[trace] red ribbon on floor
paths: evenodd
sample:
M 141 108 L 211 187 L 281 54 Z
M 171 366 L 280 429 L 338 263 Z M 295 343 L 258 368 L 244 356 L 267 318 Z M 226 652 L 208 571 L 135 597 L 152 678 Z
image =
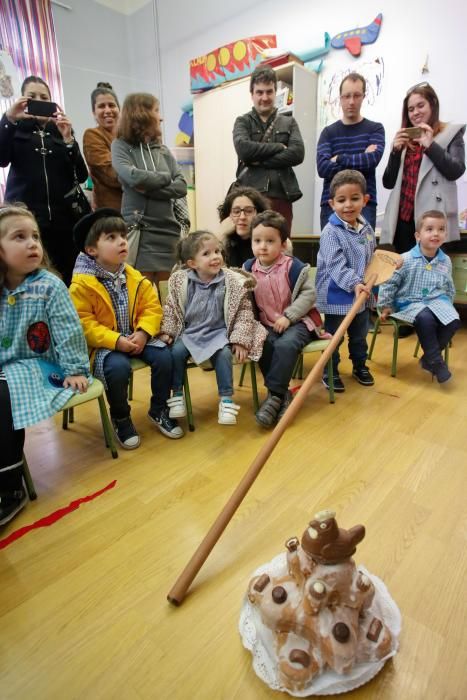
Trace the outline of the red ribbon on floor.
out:
M 100 496 L 107 491 L 115 487 L 117 481 L 115 480 L 105 487 L 94 493 L 71 502 L 68 506 L 61 508 L 31 524 L 22 527 L 14 531 L 4 538 L 0 540 L 0 550 L 5 548 L 13 542 L 19 539 L 32 530 L 49 526 L 53 524 L 70 513 L 78 509 L 81 504 L 91 501 Z

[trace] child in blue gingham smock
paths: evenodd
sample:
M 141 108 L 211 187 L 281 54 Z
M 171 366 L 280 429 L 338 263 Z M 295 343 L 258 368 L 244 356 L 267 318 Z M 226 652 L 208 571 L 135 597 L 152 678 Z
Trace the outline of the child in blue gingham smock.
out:
M 452 279 L 452 267 L 450 259 L 440 248 L 446 237 L 446 219 L 443 213 L 438 211 L 427 211 L 417 221 L 415 237 L 418 244 L 409 251 L 403 254 L 403 264 L 401 269 L 395 271 L 391 279 L 380 287 L 378 303 L 383 320 L 390 315 L 400 320 L 413 323 L 421 344 L 424 354 L 420 361 L 420 366 L 437 378 L 440 383 L 450 380 L 451 374 L 442 357 L 442 352 L 460 326 L 459 316 L 453 304 L 455 290 Z
M 369 198 L 366 192 L 366 180 L 360 172 L 353 170 L 342 170 L 331 180 L 329 205 L 335 210 L 321 234 L 317 263 L 316 288 L 317 294 L 316 305 L 319 311 L 325 314 L 324 328 L 333 335 L 352 306 L 359 292 L 364 291 L 370 296 L 371 290 L 364 284 L 364 274 L 375 248 L 375 234 L 369 223 L 360 214 Z M 353 366 L 352 375 L 361 385 L 368 386 L 374 385 L 374 379 L 366 366 L 367 352 L 366 338 L 369 326 L 369 315 L 370 297 L 359 311 L 348 328 L 348 341 L 349 355 Z M 336 349 L 332 359 L 333 369 L 334 391 L 339 392 L 346 391 L 339 373 L 340 354 Z M 326 369 L 323 375 L 323 383 L 329 389 L 329 380 Z
M 50 416 L 61 409 L 76 391 L 87 391 L 89 368 L 87 349 L 78 316 L 64 283 L 43 267 L 43 252 L 36 220 L 27 209 L 17 206 L 4 206 L 0 211 L 0 443 L 0 525 L 10 520 L 24 505 L 26 500 L 22 480 L 22 457 L 24 441 L 24 428 Z

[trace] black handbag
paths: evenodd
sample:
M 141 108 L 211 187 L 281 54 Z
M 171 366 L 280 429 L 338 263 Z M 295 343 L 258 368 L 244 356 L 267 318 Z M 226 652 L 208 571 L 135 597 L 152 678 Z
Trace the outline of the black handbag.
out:
M 74 222 L 78 221 L 84 216 L 91 213 L 92 209 L 90 204 L 79 183 L 76 172 L 74 168 L 74 180 L 72 189 L 64 195 L 64 199 L 68 204 L 70 208 L 71 216 Z

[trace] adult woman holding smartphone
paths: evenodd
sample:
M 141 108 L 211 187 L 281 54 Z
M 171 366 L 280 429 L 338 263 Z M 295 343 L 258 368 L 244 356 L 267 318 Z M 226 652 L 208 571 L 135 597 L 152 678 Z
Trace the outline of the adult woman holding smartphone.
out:
M 122 190 L 121 184 L 111 162 L 111 143 L 116 138 L 118 118 L 120 113 L 120 107 L 118 99 L 110 84 L 103 82 L 99 82 L 91 94 L 91 102 L 93 114 L 98 126 L 90 128 L 84 132 L 83 141 L 83 149 L 85 158 L 88 165 L 93 183 L 93 204 L 95 208 L 108 207 L 121 210 Z
M 415 223 L 421 214 L 429 210 L 440 210 L 446 215 L 448 224 L 447 241 L 459 239 L 457 192 L 456 181 L 465 172 L 465 151 L 463 137 L 466 125 L 439 121 L 439 101 L 434 89 L 425 81 L 410 88 L 403 101 L 401 128 L 396 133 L 386 169 L 383 176 L 383 186 L 392 191 L 387 204 L 379 243 L 393 244 L 397 253 L 408 252 L 415 244 Z
M 70 283 L 76 255 L 72 235 L 73 221 L 70 197 L 66 197 L 74 187 L 76 180 L 83 182 L 87 177 L 87 169 L 78 145 L 74 138 L 71 121 L 58 105 L 52 102 L 49 87 L 42 78 L 28 75 L 21 87 L 21 97 L 12 104 L 0 120 L 0 167 L 10 166 L 4 200 L 24 202 L 37 218 L 44 244 L 55 268 L 61 273 L 66 284 Z

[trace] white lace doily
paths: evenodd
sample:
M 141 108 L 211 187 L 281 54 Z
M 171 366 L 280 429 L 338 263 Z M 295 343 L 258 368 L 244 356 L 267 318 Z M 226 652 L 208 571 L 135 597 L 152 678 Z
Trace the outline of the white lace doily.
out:
M 239 629 L 243 644 L 252 654 L 254 671 L 272 689 L 286 692 L 294 697 L 305 697 L 315 695 L 328 695 L 344 693 L 354 689 L 368 682 L 381 670 L 385 662 L 397 652 L 399 635 L 401 630 L 401 613 L 382 580 L 368 572 L 364 567 L 359 565 L 357 569 L 370 578 L 375 588 L 375 595 L 368 612 L 383 620 L 393 635 L 393 647 L 390 653 L 380 660 L 356 665 L 349 674 L 341 675 L 329 669 L 313 679 L 311 687 L 301 691 L 293 691 L 281 686 L 275 657 L 271 655 L 274 648 L 274 637 L 270 629 L 263 625 L 257 608 L 251 604 L 246 596 L 242 607 L 239 624 Z M 252 575 L 257 576 L 267 572 L 272 577 L 287 575 L 287 561 L 285 552 L 277 556 L 270 562 L 261 566 Z

